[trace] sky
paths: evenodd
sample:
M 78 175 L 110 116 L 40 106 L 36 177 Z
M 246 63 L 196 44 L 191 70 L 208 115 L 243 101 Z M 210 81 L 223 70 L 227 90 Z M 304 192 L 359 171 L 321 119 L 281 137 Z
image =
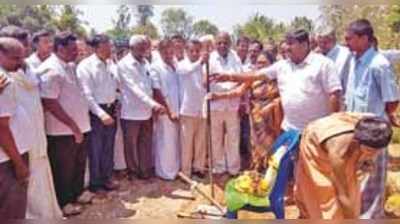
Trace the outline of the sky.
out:
M 314 4 L 278 5 L 231 4 L 195 5 L 191 5 L 154 5 L 154 16 L 151 20 L 161 32 L 160 24 L 161 12 L 167 8 L 172 7 L 176 7 L 183 8 L 187 13 L 193 17 L 194 22 L 201 19 L 207 19 L 216 25 L 221 30 L 232 32 L 235 25 L 240 23 L 244 23 L 250 17 L 256 13 L 262 14 L 281 22 L 289 23 L 295 16 L 305 16 L 315 21 L 317 20 L 320 14 L 319 6 Z M 89 5 L 78 5 L 76 6 L 84 12 L 82 19 L 88 21 L 90 26 L 94 28 L 98 32 L 103 32 L 111 28 L 112 28 L 112 18 L 116 18 L 116 10 L 119 5 L 99 5 L 91 4 Z

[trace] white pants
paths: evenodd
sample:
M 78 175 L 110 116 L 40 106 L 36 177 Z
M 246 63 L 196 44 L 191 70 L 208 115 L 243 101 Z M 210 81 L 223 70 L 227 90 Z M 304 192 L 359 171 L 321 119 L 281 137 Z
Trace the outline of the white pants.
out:
M 181 115 L 180 119 L 181 129 L 181 142 L 182 146 L 181 159 L 181 169 L 183 173 L 189 176 L 191 175 L 192 165 L 194 170 L 203 172 L 205 170 L 206 150 L 206 119 L 199 117 L 194 117 Z
M 154 123 L 154 133 L 153 150 L 155 157 L 155 169 L 156 175 L 164 179 L 171 180 L 175 179 L 180 168 L 180 141 L 179 126 L 179 122 L 173 122 L 165 115 L 161 115 Z
M 236 175 L 240 170 L 240 156 L 239 152 L 240 128 L 240 122 L 238 112 L 234 111 L 223 112 L 215 111 L 211 111 L 211 133 L 212 143 L 213 165 L 214 166 L 213 173 L 223 173 L 227 171 L 230 173 L 228 174 Z

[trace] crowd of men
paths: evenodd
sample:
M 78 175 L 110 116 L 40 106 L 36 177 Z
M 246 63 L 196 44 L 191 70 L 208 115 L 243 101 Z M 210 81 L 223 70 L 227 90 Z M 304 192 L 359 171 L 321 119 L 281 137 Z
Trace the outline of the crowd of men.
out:
M 351 22 L 346 30 L 345 45 L 338 44 L 334 29 L 323 28 L 317 33 L 315 46 L 313 46 L 309 33 L 302 29 L 290 31 L 279 45 L 269 42 L 265 43 L 242 36 L 233 45 L 230 34 L 222 31 L 214 37 L 210 35 L 188 41 L 179 35 L 157 41 L 142 35 L 134 35 L 125 43 L 114 43 L 106 34 L 98 34 L 83 41 L 68 31 L 55 33 L 40 31 L 31 35 L 21 27 L 9 26 L 0 29 L 0 218 L 56 218 L 81 212 L 83 208 L 78 204 L 87 201 L 83 195 L 86 161 L 89 161 L 89 191 L 93 193 L 118 189 L 118 183 L 113 179 L 114 161 L 118 128 L 122 129 L 123 155 L 130 180 L 150 178 L 156 176 L 165 180 L 175 180 L 179 171 L 189 176 L 204 178 L 207 170 L 206 123 L 206 101 L 210 100 L 213 172 L 217 177 L 224 174 L 235 176 L 245 167 L 241 167 L 241 151 L 251 151 L 251 109 L 249 91 L 254 81 L 275 81 L 279 95 L 276 105 L 282 109 L 283 117 L 278 133 L 293 129 L 303 132 L 304 142 L 310 141 L 306 126 L 313 124 L 316 130 L 321 130 L 313 122 L 340 111 L 374 114 L 376 120 L 359 122 L 356 128 L 362 130 L 377 126 L 384 139 L 377 143 L 366 140 L 362 132 L 354 137 L 358 142 L 371 148 L 384 148 L 390 139 L 390 125 L 400 126 L 396 111 L 400 96 L 392 64 L 377 47 L 373 29 L 368 20 L 362 19 Z M 301 148 L 299 162 L 296 185 L 302 218 L 379 218 L 383 216 L 384 182 L 387 159 L 386 150 L 375 150 L 373 154 L 377 154 L 376 168 L 361 186 L 362 197 L 354 197 L 351 186 L 358 186 L 351 180 L 344 180 L 340 175 L 348 157 L 333 142 L 331 147 L 325 146 L 317 149 L 331 152 L 337 157 L 313 157 Z M 330 161 L 333 167 L 322 167 L 328 174 L 331 186 L 322 179 L 314 180 L 316 172 L 304 171 L 308 167 Z M 313 184 L 330 186 L 334 193 L 323 191 L 317 198 L 301 189 Z M 321 142 L 344 133 L 330 132 L 324 136 L 322 131 Z M 260 54 L 269 62 L 270 66 L 258 67 Z M 210 93 L 206 92 L 207 74 L 210 74 Z M 302 181 L 308 174 L 310 179 Z

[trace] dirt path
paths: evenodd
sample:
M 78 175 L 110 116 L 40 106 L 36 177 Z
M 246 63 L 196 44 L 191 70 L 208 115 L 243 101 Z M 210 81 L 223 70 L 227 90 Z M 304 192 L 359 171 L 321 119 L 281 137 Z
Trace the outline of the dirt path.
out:
M 198 194 L 192 194 L 188 186 L 180 180 L 170 181 L 165 181 L 158 178 L 154 178 L 145 181 L 141 180 L 128 181 L 126 178 L 120 179 L 121 187 L 119 190 L 98 195 L 89 206 L 88 204 L 81 215 L 70 218 L 75 219 L 105 219 L 118 218 L 143 219 L 176 218 L 177 213 L 184 211 L 188 212 L 193 211 L 199 204 L 208 204 L 208 202 Z M 391 194 L 400 193 L 400 180 L 400 163 L 398 164 L 390 164 L 390 170 L 388 173 L 388 192 Z M 248 212 L 239 212 L 239 218 L 254 219 L 262 218 L 263 219 L 272 219 L 275 217 L 270 213 L 260 214 Z M 223 184 L 227 177 L 220 179 L 216 187 L 216 199 L 222 204 L 224 203 L 223 198 Z M 298 218 L 299 212 L 296 206 L 286 206 L 286 217 L 290 219 Z M 201 188 L 209 192 L 211 186 L 205 181 L 198 180 Z M 400 153 L 400 146 L 391 146 L 396 148 Z

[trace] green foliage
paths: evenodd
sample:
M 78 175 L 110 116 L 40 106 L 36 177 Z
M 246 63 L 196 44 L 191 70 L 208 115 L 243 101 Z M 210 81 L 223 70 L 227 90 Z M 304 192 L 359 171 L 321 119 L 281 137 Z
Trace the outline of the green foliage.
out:
M 308 19 L 309 18 L 302 16 L 304 17 L 295 17 L 293 21 L 290 24 L 290 29 L 303 29 L 311 33 L 314 31 L 314 24 L 312 20 Z
M 394 144 L 400 144 L 400 129 L 398 128 L 393 128 L 393 132 L 392 141 L 390 141 Z
M 130 12 L 130 8 L 126 5 L 120 5 L 117 10 L 117 19 L 112 19 L 113 24 L 113 28 L 105 32 L 109 35 L 114 39 L 124 39 L 128 38 L 131 34 L 130 25 L 132 16 Z
M 159 34 L 157 28 L 154 24 L 149 21 L 144 25 L 139 25 L 134 27 L 132 31 L 133 34 L 143 34 L 148 36 L 152 39 L 157 39 L 159 38 Z
M 54 6 L 48 5 L 40 5 L 24 6 L 24 7 L 13 5 L 0 5 L 0 25 L 2 26 L 9 25 L 13 25 L 20 26 L 27 29 L 31 32 L 35 32 L 43 28 L 54 31 L 56 30 L 55 21 L 53 16 L 55 13 Z
M 349 23 L 357 19 L 364 18 L 368 19 L 374 27 L 375 34 L 379 41 L 379 47 L 383 49 L 390 48 L 400 48 L 400 36 L 393 27 L 396 20 L 400 20 L 400 14 L 398 14 L 398 6 L 394 5 L 365 5 L 361 6 L 357 5 L 325 5 L 320 7 L 322 24 L 324 26 L 328 25 L 333 26 L 336 30 L 339 42 L 344 42 L 344 32 Z
M 64 31 L 70 31 L 76 34 L 81 37 L 86 36 L 86 29 L 81 25 L 87 23 L 79 18 L 83 13 L 83 12 L 74 6 L 70 5 L 63 5 L 61 9 L 61 11 L 60 15 L 56 20 L 56 25 L 59 30 Z
M 178 34 L 183 36 L 183 37 L 187 38 L 191 37 L 192 33 L 192 28 L 193 20 L 192 16 L 188 15 L 183 9 L 179 8 L 167 8 L 162 12 L 161 17 L 161 25 L 164 36 L 170 36 Z
M 149 21 L 150 23 L 149 19 L 153 16 L 154 16 L 154 11 L 153 13 L 154 7 L 151 5 L 137 5 L 136 7 L 136 11 L 135 15 L 137 18 L 137 25 L 140 27 L 145 27 L 145 26 Z
M 209 34 L 215 35 L 219 32 L 218 27 L 207 20 L 199 20 L 193 24 L 193 35 L 197 37 L 200 37 L 204 35 Z
M 277 40 L 281 38 L 286 31 L 286 26 L 282 23 L 277 23 L 272 19 L 263 15 L 256 13 L 255 15 L 249 18 L 249 20 L 242 25 L 237 25 L 234 29 L 234 35 L 237 37 L 241 35 L 245 35 L 251 38 L 262 40 L 268 39 L 273 38 L 271 39 Z

